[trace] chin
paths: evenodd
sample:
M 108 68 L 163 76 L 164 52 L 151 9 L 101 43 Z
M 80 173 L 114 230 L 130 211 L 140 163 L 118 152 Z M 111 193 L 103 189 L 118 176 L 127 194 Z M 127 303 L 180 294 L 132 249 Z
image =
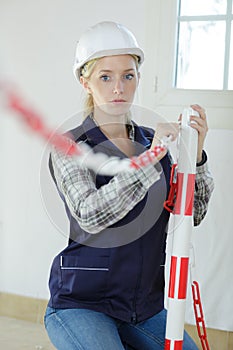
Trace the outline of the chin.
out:
M 128 113 L 130 109 L 131 106 L 132 105 L 127 103 L 127 104 L 111 105 L 106 105 L 101 108 L 103 111 L 104 112 L 110 115 L 117 116 L 123 115 Z

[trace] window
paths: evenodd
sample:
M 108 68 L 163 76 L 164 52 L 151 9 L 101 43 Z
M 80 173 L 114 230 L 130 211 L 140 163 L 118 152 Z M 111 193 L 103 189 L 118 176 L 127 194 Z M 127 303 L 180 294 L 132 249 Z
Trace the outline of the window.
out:
M 175 76 L 175 80 L 174 84 L 176 88 L 187 89 L 229 90 L 233 90 L 233 0 L 178 0 L 178 14 L 176 59 Z
M 145 51 L 146 64 L 142 66 L 143 72 L 140 87 L 140 103 L 165 116 L 170 120 L 176 120 L 176 116 L 186 107 L 193 103 L 198 103 L 206 108 L 209 118 L 209 128 L 226 128 L 233 129 L 233 40 L 233 29 L 230 37 L 225 37 L 223 54 L 225 67 L 225 43 L 226 39 L 230 42 L 228 49 L 228 72 L 222 68 L 222 71 L 228 79 L 228 89 L 223 88 L 223 78 L 221 76 L 220 87 L 204 85 L 204 77 L 199 74 L 192 87 L 178 87 L 176 83 L 179 73 L 176 67 L 176 58 L 178 50 L 177 38 L 177 34 L 179 27 L 180 19 L 177 14 L 181 17 L 188 16 L 190 20 L 190 13 L 192 10 L 192 17 L 197 16 L 193 11 L 193 7 L 198 3 L 197 10 L 203 13 L 197 17 L 206 16 L 208 9 L 208 18 L 214 14 L 209 11 L 209 6 L 210 0 L 176 0 L 146 0 L 147 6 Z M 233 9 L 232 4 L 233 0 L 223 0 L 219 1 L 215 1 L 218 11 L 214 16 L 220 16 L 225 17 L 224 21 L 226 26 L 227 11 L 231 11 L 230 16 L 231 18 L 227 25 L 233 28 L 232 23 L 233 19 L 232 17 Z M 217 74 L 220 69 L 216 65 L 213 75 Z M 188 4 L 181 9 L 181 2 Z M 207 54 L 208 49 L 205 48 L 203 55 Z M 212 63 L 213 57 L 208 64 Z M 193 3 L 192 8 L 190 3 Z

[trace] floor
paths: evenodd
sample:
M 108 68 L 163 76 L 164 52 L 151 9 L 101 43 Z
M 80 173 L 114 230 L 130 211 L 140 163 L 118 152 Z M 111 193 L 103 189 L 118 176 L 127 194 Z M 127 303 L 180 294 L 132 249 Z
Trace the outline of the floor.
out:
M 56 350 L 51 344 L 49 340 L 46 332 L 43 325 L 40 323 L 31 322 L 12 318 L 3 316 L 0 316 L 0 349 L 3 350 Z M 229 333 L 220 331 L 215 331 L 209 329 L 207 333 L 208 333 L 209 343 L 211 350 L 233 350 L 233 332 Z M 196 340 L 199 349 L 202 349 L 197 334 L 195 327 L 191 326 L 186 326 L 186 329 L 192 337 Z
M 4 316 L 0 316 L 0 350 L 55 350 L 49 340 L 43 324 L 39 322 L 36 323 L 23 320 L 16 319 Z
M 51 344 L 49 340 L 46 332 L 43 325 L 38 323 L 34 323 L 30 322 L 1 316 L 0 319 L 0 349 L 3 350 L 56 350 Z

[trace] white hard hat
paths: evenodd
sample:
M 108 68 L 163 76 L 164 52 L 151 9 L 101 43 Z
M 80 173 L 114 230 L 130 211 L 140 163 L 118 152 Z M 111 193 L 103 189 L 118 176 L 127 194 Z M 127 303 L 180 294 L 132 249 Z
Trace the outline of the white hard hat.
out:
M 144 58 L 144 54 L 141 48 L 139 47 L 135 37 L 126 27 L 118 23 L 108 21 L 104 21 L 97 24 L 91 27 L 85 32 L 82 35 L 80 39 L 77 44 L 75 59 L 73 70 L 75 76 L 79 81 L 80 75 L 80 68 L 86 63 L 92 59 L 107 56 L 126 54 L 132 54 L 138 56 L 139 60 L 139 65 L 143 62 Z

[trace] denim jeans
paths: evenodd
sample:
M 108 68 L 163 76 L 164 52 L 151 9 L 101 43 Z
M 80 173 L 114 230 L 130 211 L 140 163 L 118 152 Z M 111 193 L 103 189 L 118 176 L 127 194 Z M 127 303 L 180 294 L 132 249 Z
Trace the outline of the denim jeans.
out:
M 164 343 L 166 323 L 166 310 L 161 311 L 160 313 L 142 322 L 135 324 L 128 323 L 120 321 L 101 313 L 86 309 L 55 309 L 48 307 L 45 316 L 45 326 L 51 341 L 58 350 L 147 350 L 164 350 Z M 198 350 L 198 348 L 185 331 L 184 337 L 183 350 Z

